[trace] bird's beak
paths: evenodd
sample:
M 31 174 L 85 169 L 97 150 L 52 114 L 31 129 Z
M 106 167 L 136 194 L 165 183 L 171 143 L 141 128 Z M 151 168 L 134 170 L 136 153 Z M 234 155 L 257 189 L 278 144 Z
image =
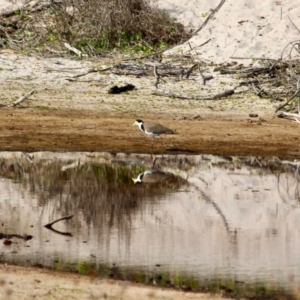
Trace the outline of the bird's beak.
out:
M 136 184 L 138 180 L 134 178 L 132 178 L 132 179 L 134 183 L 135 184 Z
M 135 125 L 139 125 L 138 124 L 136 120 L 133 124 L 133 126 Z

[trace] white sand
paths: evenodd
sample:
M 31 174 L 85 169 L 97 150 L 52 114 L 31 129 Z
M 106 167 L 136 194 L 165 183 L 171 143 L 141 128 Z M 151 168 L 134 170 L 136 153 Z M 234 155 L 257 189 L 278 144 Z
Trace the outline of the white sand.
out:
M 197 52 L 200 59 L 208 60 L 216 62 L 223 62 L 230 61 L 232 57 L 251 57 L 280 58 L 283 49 L 290 41 L 300 40 L 300 0 L 283 0 L 279 1 L 267 0 L 226 0 L 222 7 L 201 31 L 195 36 L 190 39 L 190 43 Z M 159 6 L 167 11 L 179 21 L 189 28 L 196 28 L 200 27 L 212 9 L 216 8 L 221 0 L 213 0 L 209 1 L 199 0 L 158 0 Z M 181 51 L 185 52 L 189 51 L 189 46 L 185 44 L 176 47 L 167 53 L 173 53 L 177 51 Z M 202 47 L 197 47 L 209 39 L 212 39 L 209 43 Z M 299 32 L 292 23 L 291 19 L 295 24 L 299 30 Z
M 271 58 L 276 59 L 280 57 L 283 49 L 290 41 L 300 40 L 300 0 L 294 0 L 226 0 L 223 6 L 199 33 L 190 39 L 190 43 L 194 49 L 193 53 L 197 52 L 199 59 L 217 62 L 226 62 L 232 60 L 231 57 L 259 57 Z M 204 21 L 212 9 L 216 8 L 221 0 L 157 0 L 158 6 L 167 11 L 180 22 L 184 24 L 188 30 L 198 28 Z M 26 0 L 0 0 L 0 12 L 4 10 L 8 11 L 13 9 Z M 167 53 L 188 52 L 190 48 L 187 44 L 183 44 L 168 51 Z M 197 47 L 209 39 L 212 39 L 209 43 L 201 47 Z M 246 61 L 242 60 L 243 63 L 248 63 L 252 60 Z M 294 22 L 298 29 L 292 24 L 291 20 Z M 289 53 L 286 50 L 285 56 Z

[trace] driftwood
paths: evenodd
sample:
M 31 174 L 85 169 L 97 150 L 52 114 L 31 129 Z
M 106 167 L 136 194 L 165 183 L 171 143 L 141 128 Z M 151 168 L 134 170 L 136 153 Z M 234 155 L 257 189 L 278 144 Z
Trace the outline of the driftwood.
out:
M 229 58 L 233 59 L 242 60 L 242 59 L 249 60 L 254 60 L 269 61 L 279 61 L 276 59 L 274 59 L 262 57 L 241 57 L 233 56 Z
M 126 64 L 119 64 L 110 68 L 110 73 L 117 75 L 124 75 L 145 76 L 152 76 L 153 72 L 154 66 L 149 64 L 145 64 L 141 65 L 137 64 L 132 65 Z M 180 75 L 184 72 L 184 68 L 180 66 L 173 66 L 169 64 L 163 65 L 163 64 L 159 66 L 159 71 L 160 75 L 165 76 L 176 76 Z
M 108 71 L 112 74 L 130 76 L 128 75 L 137 76 L 152 76 L 153 74 L 154 66 L 149 64 L 119 64 L 117 65 L 111 66 L 104 69 L 99 70 L 95 68 L 91 69 L 84 73 L 76 75 L 72 77 L 66 78 L 66 80 L 71 81 L 75 81 L 80 77 L 96 72 L 104 72 Z M 185 69 L 179 66 L 172 66 L 169 64 L 167 65 L 161 65 L 160 68 L 160 74 L 164 76 L 178 76 L 184 73 L 185 73 Z
M 69 44 L 68 43 L 64 43 L 64 46 L 70 51 L 76 54 L 77 56 L 82 57 L 87 57 L 88 55 L 83 53 L 81 53 L 83 52 L 77 49 L 78 48 L 73 47 Z
M 209 96 L 192 96 L 171 91 L 163 89 L 157 89 L 152 92 L 153 95 L 164 96 L 166 96 L 174 98 L 186 99 L 197 100 L 219 100 L 219 99 L 233 95 L 235 93 L 234 90 L 227 90 L 221 93 L 215 95 Z
M 154 75 L 156 79 L 155 82 L 154 87 L 155 85 L 156 90 L 152 92 L 153 95 L 166 96 L 174 98 L 186 99 L 205 100 L 215 100 L 230 96 L 230 95 L 234 94 L 234 90 L 231 90 L 225 91 L 219 94 L 211 96 L 200 96 L 188 95 L 163 89 L 159 89 L 158 86 L 160 82 L 161 76 L 160 78 L 161 72 L 158 73 L 158 67 L 154 65 Z M 205 76 L 202 72 L 200 63 L 196 62 L 194 58 L 195 57 L 192 57 L 193 65 L 185 71 L 182 67 L 181 72 L 181 79 L 185 77 L 187 79 L 189 78 L 193 70 L 194 70 L 197 66 L 201 77 L 203 85 L 205 85 L 207 80 L 209 80 L 213 78 L 212 76 Z M 192 51 L 192 49 L 191 45 L 189 42 L 188 44 L 189 46 Z M 161 71 L 160 68 L 159 71 Z
M 98 70 L 96 69 L 91 69 L 87 71 L 87 72 L 76 75 L 70 78 L 71 77 L 67 78 L 66 79 L 66 80 L 71 81 L 76 81 L 77 79 L 78 78 L 88 75 L 88 74 L 98 72 Z
M 35 90 L 34 89 L 32 90 L 28 93 L 21 97 L 17 100 L 11 104 L 5 105 L 0 104 L 0 108 L 9 107 L 14 107 L 18 105 L 27 99 L 33 94 L 34 94 Z
M 218 67 L 213 70 L 215 71 L 219 71 L 221 75 L 222 74 L 237 74 L 242 78 L 247 78 L 253 76 L 260 75 L 258 74 L 268 73 L 272 72 L 275 67 L 275 65 L 274 66 L 268 67 L 248 67 L 242 68 L 240 67 L 234 68 Z
M 14 107 L 18 105 L 24 101 L 28 98 L 33 94 L 34 94 L 35 90 L 34 89 L 32 90 L 28 93 L 23 96 L 14 102 L 13 101 L 12 106 L 14 106 Z
M 277 113 L 277 117 L 283 118 L 286 117 L 293 119 L 296 123 L 300 123 L 300 114 L 294 113 L 292 113 L 280 111 L 280 112 Z

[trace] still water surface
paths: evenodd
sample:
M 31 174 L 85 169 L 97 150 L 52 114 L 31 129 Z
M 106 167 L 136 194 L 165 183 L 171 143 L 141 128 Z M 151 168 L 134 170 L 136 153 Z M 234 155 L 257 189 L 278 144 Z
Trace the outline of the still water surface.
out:
M 150 155 L 135 155 L 100 153 L 58 153 L 42 152 L 29 154 L 0 152 L 0 261 L 22 265 L 39 265 L 60 270 L 75 270 L 81 273 L 96 274 L 151 283 L 189 287 L 195 289 L 206 286 L 217 286 L 229 290 L 237 286 L 251 285 L 265 289 L 280 289 L 297 293 L 300 288 L 300 232 L 299 177 L 297 162 L 281 161 L 276 158 L 232 157 L 225 158 L 209 155 L 187 156 L 183 155 L 158 157 L 153 161 Z M 74 216 L 68 220 L 61 220 L 47 229 L 46 224 L 67 216 Z

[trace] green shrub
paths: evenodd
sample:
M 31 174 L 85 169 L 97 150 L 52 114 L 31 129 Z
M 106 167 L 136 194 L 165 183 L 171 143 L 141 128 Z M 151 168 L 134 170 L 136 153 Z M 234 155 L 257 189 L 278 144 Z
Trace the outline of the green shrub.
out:
M 73 46 L 82 50 L 86 47 L 92 47 L 98 51 L 116 48 L 123 50 L 134 49 L 132 50 L 148 52 L 161 47 L 179 43 L 188 38 L 188 35 L 181 24 L 173 20 L 163 11 L 148 0 L 62 0 L 59 2 L 52 0 L 51 6 L 55 21 L 52 30 L 52 34 L 56 34 L 61 42 L 67 42 Z

